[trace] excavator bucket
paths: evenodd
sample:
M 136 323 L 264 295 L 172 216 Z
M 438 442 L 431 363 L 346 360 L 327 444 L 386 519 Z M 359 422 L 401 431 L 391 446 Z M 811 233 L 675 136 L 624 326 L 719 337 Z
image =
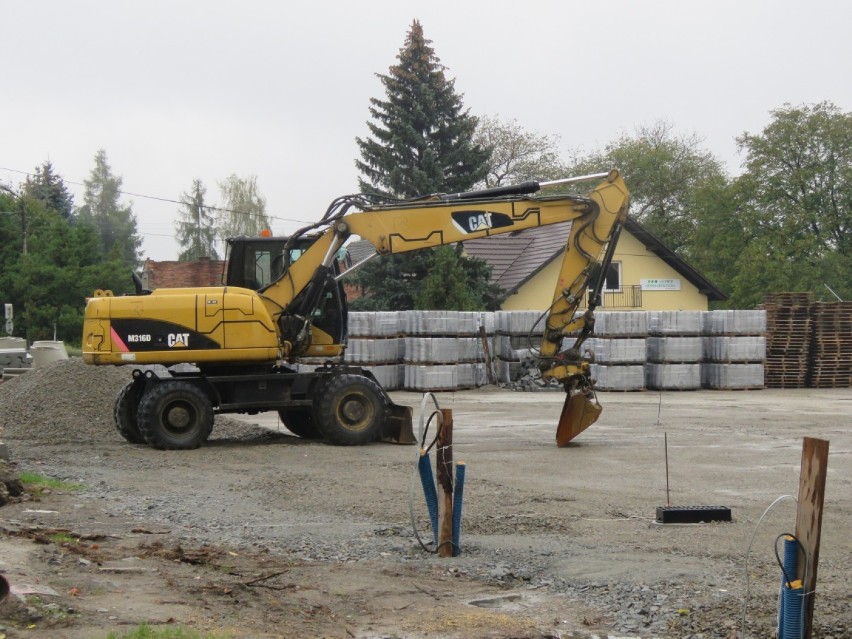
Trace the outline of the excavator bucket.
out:
M 413 432 L 413 407 L 402 406 L 391 403 L 389 414 L 381 434 L 379 440 L 383 442 L 403 444 L 415 444 L 417 441 Z
M 602 411 L 602 407 L 591 393 L 581 392 L 567 395 L 559 421 L 556 436 L 557 447 L 564 447 L 577 436 L 585 430 L 597 420 Z

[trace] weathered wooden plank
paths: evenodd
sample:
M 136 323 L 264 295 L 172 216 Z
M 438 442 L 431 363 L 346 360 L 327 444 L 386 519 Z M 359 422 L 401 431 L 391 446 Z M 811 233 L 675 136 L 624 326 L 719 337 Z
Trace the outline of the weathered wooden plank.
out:
M 829 441 L 812 438 L 804 438 L 800 476 L 796 528 L 796 536 L 807 554 L 807 562 L 800 547 L 797 576 L 803 580 L 803 587 L 806 594 L 803 639 L 810 639 L 813 615 L 817 577 L 824 495 L 827 472 Z
M 437 476 L 442 494 L 439 498 L 439 540 L 438 553 L 439 557 L 452 557 L 453 483 L 453 466 L 452 443 L 453 418 L 451 409 L 441 409 L 442 421 L 436 444 L 437 450 L 436 454 Z

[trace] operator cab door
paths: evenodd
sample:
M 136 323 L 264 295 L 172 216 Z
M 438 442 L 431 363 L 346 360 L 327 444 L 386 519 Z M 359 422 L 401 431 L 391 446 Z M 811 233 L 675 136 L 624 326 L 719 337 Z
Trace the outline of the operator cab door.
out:
M 296 261 L 312 245 L 316 238 L 308 236 L 297 240 L 285 256 L 285 248 L 288 238 L 284 237 L 254 238 L 240 237 L 228 239 L 230 253 L 227 265 L 226 285 L 252 289 L 262 294 L 264 290 L 275 283 L 288 265 Z M 345 344 L 347 337 L 347 305 L 342 283 L 338 281 L 327 287 L 320 303 L 313 315 L 311 323 L 329 335 L 336 344 Z M 340 267 L 336 259 L 333 263 L 334 274 L 339 274 Z

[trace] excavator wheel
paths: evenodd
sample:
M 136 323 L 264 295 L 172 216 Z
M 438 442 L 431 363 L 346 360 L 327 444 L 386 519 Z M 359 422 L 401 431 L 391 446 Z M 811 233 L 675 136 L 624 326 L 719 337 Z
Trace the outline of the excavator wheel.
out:
M 289 431 L 303 439 L 322 439 L 322 434 L 318 429 L 314 421 L 311 407 L 282 409 L 278 411 L 279 417 L 284 425 Z
M 314 414 L 314 421 L 319 430 L 328 442 L 337 445 L 361 445 L 375 441 L 382 432 L 387 411 L 382 390 L 376 383 L 365 377 L 358 375 L 343 374 L 332 376 L 324 386 L 322 394 L 315 403 Z
M 120 435 L 128 442 L 134 444 L 146 444 L 145 440 L 138 428 L 137 417 L 138 407 L 144 387 L 136 382 L 129 382 L 119 393 L 114 404 L 113 411 L 115 425 Z
M 211 402 L 207 395 L 195 386 L 186 382 L 174 380 L 169 380 L 152 385 L 144 394 L 139 404 L 138 415 L 139 430 L 148 444 L 154 448 L 170 450 L 181 450 L 197 448 L 208 439 L 213 427 L 213 411 Z

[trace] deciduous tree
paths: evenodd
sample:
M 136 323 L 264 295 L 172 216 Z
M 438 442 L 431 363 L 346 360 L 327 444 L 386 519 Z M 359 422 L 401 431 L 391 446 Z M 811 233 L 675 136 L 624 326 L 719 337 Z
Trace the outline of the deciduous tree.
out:
M 480 118 L 476 130 L 475 141 L 484 148 L 489 149 L 491 153 L 485 178 L 481 183 L 484 188 L 516 184 L 531 180 L 551 180 L 568 177 L 568 169 L 560 157 L 559 147 L 560 139 L 558 135 L 548 135 L 526 130 L 515 120 L 506 121 L 494 116 Z
M 219 184 L 223 205 L 219 212 L 216 227 L 216 232 L 221 239 L 240 236 L 258 236 L 262 230 L 270 228 L 270 222 L 266 212 L 266 199 L 259 193 L 256 176 L 249 176 L 245 178 L 241 178 L 233 174 Z
M 701 148 L 701 140 L 696 135 L 676 136 L 670 123 L 661 121 L 652 125 L 639 127 L 635 136 L 623 136 L 607 145 L 603 152 L 595 152 L 582 159 L 575 169 L 579 174 L 605 171 L 612 167 L 621 168 L 631 192 L 630 215 L 644 225 L 674 250 L 685 249 L 695 228 L 695 194 L 706 185 L 726 177 L 720 162 L 709 152 Z
M 772 122 L 759 134 L 744 134 L 738 138 L 739 147 L 746 152 L 745 172 L 739 180 L 743 195 L 743 206 L 749 207 L 750 215 L 745 219 L 752 241 L 742 261 L 736 289 L 743 297 L 755 301 L 762 292 L 785 290 L 809 290 L 826 299 L 833 299 L 825 287 L 826 283 L 845 299 L 852 299 L 852 113 L 842 111 L 833 103 L 823 102 L 818 104 L 798 106 L 786 105 L 772 112 Z

